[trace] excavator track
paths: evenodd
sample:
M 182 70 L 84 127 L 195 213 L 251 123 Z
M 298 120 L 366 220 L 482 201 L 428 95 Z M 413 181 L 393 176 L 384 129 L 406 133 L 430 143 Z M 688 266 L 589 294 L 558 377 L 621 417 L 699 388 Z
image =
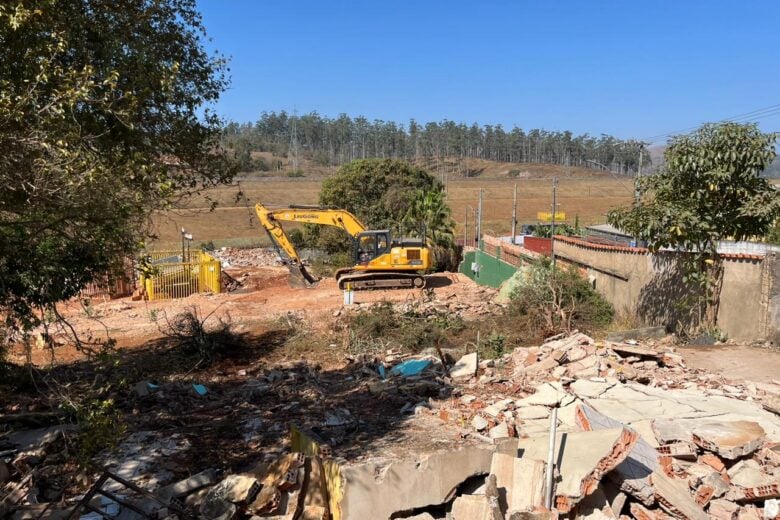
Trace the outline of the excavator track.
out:
M 387 289 L 420 289 L 425 287 L 426 283 L 426 279 L 423 275 L 415 273 L 383 272 L 377 272 L 355 271 L 345 270 L 336 274 L 338 283 L 338 287 L 342 290 L 346 289 L 348 284 L 354 290 Z

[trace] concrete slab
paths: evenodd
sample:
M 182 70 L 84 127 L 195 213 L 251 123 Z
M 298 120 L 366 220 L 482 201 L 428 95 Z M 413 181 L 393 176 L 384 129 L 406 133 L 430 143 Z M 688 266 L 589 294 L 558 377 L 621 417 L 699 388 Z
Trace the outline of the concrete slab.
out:
M 564 401 L 571 401 L 571 395 L 565 391 L 560 383 L 546 383 L 537 387 L 535 393 L 521 401 L 524 401 L 524 404 L 540 406 L 555 406 L 562 403 Z
M 491 466 L 491 474 L 496 476 L 496 484 L 499 489 L 499 502 L 503 513 L 510 511 L 531 511 L 543 506 L 544 500 L 544 477 L 546 465 L 544 461 L 527 458 L 518 458 L 512 455 L 500 453 L 495 453 Z
M 619 465 L 628 455 L 638 438 L 636 433 L 623 427 L 590 432 L 562 433 L 557 435 L 555 455 L 556 467 L 562 477 L 557 483 L 555 493 L 557 509 L 562 512 L 569 512 L 574 505 L 597 488 L 599 482 L 604 475 Z M 538 460 L 546 460 L 548 451 L 548 437 L 535 437 L 527 439 L 521 439 L 518 443 L 518 453 L 520 457 Z
M 441 451 L 401 460 L 375 459 L 360 463 L 343 464 L 337 469 L 341 486 L 342 497 L 338 505 L 341 520 L 359 520 L 369 518 L 380 520 L 388 519 L 394 513 L 432 505 L 444 503 L 458 485 L 471 477 L 489 472 L 495 446 L 486 445 Z
M 615 469 L 609 476 L 621 489 L 646 505 L 651 505 L 654 501 L 654 495 L 649 476 L 658 469 L 658 451 L 639 436 L 627 457 Z M 613 428 L 625 428 L 623 424 L 608 417 L 585 405 L 577 407 L 577 417 L 579 426 L 585 431 L 603 430 Z
M 676 518 L 690 520 L 709 520 L 708 516 L 701 507 L 695 501 L 689 493 L 687 482 L 683 480 L 671 478 L 661 471 L 657 471 L 650 477 L 655 490 L 656 499 L 661 507 L 668 513 Z
M 476 352 L 464 355 L 450 370 L 450 375 L 453 379 L 458 381 L 467 380 L 476 375 L 478 364 L 478 357 Z
M 585 399 L 589 405 L 605 415 L 629 425 L 635 422 L 652 417 L 658 421 L 671 420 L 678 426 L 701 424 L 702 420 L 713 421 L 755 421 L 765 430 L 768 439 L 780 441 L 780 417 L 763 409 L 759 403 L 722 396 L 708 395 L 698 390 L 665 390 L 661 388 L 645 386 L 637 383 L 617 384 L 596 398 Z M 688 423 L 678 422 L 685 419 L 695 420 Z M 693 440 L 689 437 L 671 440 Z
M 744 488 L 748 488 L 764 486 L 772 483 L 771 477 L 764 472 L 758 462 L 753 459 L 747 459 L 738 462 L 727 471 L 733 485 L 739 486 Z
M 536 405 L 528 405 L 517 408 L 514 413 L 515 417 L 522 420 L 539 419 L 543 419 L 549 417 L 550 409 L 544 406 Z
M 615 386 L 616 382 L 600 381 L 596 381 L 585 379 L 579 379 L 571 384 L 570 389 L 574 394 L 583 399 L 597 398 L 606 392 L 606 391 Z
M 453 520 L 487 520 L 490 509 L 488 499 L 485 495 L 463 495 L 456 498 L 453 504 L 452 509 L 450 514 Z
M 709 422 L 697 425 L 692 431 L 693 441 L 704 449 L 718 453 L 721 457 L 732 460 L 751 454 L 762 445 L 766 437 L 765 430 L 755 421 L 720 421 L 718 422 Z

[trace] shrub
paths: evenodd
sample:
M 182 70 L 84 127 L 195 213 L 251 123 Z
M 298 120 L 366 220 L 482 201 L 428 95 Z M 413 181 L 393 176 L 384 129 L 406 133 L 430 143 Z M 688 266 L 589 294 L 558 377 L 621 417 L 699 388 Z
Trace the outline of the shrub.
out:
M 430 347 L 438 346 L 448 341 L 448 337 L 463 330 L 464 325 L 461 319 L 444 312 L 428 312 L 423 314 L 416 306 L 402 313 L 390 303 L 385 301 L 373 306 L 369 309 L 350 316 L 346 324 L 349 337 L 348 344 L 351 352 L 379 352 L 387 348 L 399 347 L 406 351 L 415 353 Z
M 202 318 L 197 307 L 193 306 L 169 319 L 164 314 L 160 330 L 170 338 L 176 341 L 176 347 L 186 354 L 196 356 L 199 364 L 207 364 L 237 348 L 243 346 L 242 340 L 233 330 L 232 322 L 229 316 L 214 318 L 213 325 L 206 325 L 214 316 L 214 312 Z
M 88 465 L 91 459 L 102 450 L 115 448 L 126 430 L 126 426 L 121 413 L 117 408 L 113 399 L 91 399 L 82 404 L 75 404 L 69 405 L 69 412 L 75 416 L 80 428 L 80 432 L 76 446 L 76 457 L 78 462 L 84 466 Z
M 509 311 L 512 315 L 526 318 L 530 326 L 546 335 L 562 332 L 570 332 L 575 328 L 584 330 L 604 327 L 612 321 L 615 312 L 612 307 L 574 268 L 552 268 L 548 259 L 534 265 L 527 274 L 525 282 L 518 287 L 512 295 Z
M 492 359 L 501 357 L 507 350 L 507 340 L 506 336 L 500 333 L 494 331 L 489 335 L 480 341 L 478 347 L 479 358 Z
M 296 249 L 300 249 L 306 246 L 306 239 L 303 230 L 297 228 L 290 230 L 287 234 L 290 241 Z

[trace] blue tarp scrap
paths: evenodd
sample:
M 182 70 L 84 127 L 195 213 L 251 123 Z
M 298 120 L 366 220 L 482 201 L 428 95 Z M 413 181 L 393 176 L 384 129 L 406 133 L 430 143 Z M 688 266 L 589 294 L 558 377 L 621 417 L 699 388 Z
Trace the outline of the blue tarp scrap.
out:
M 392 368 L 391 373 L 395 375 L 400 375 L 406 377 L 411 377 L 419 375 L 432 363 L 432 359 L 409 359 L 399 364 Z

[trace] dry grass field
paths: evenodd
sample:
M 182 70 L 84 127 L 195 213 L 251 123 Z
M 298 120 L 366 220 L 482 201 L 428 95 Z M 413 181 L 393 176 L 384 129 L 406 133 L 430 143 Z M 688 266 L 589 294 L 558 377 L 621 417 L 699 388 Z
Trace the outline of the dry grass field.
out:
M 216 188 L 205 194 L 220 204 L 215 211 L 208 211 L 205 197 L 188 201 L 187 208 L 156 215 L 155 222 L 158 239 L 151 245 L 157 249 L 179 244 L 181 226 L 194 235 L 194 245 L 211 241 L 218 245 L 268 245 L 268 240 L 254 214 L 254 203 L 261 200 L 265 205 L 316 204 L 322 180 L 306 179 L 265 178 L 240 181 L 238 186 Z M 473 214 L 470 208 L 477 208 L 480 188 L 484 190 L 483 198 L 484 214 L 483 228 L 494 233 L 507 233 L 511 228 L 512 195 L 514 184 L 518 184 L 518 221 L 522 223 L 535 223 L 537 212 L 549 211 L 551 207 L 551 182 L 549 178 L 535 179 L 480 178 L 458 179 L 448 181 L 448 200 L 458 226 L 456 231 L 462 234 L 465 215 L 469 212 L 469 232 L 473 234 Z M 611 177 L 569 178 L 558 179 L 558 211 L 564 211 L 570 224 L 578 216 L 581 225 L 604 223 L 607 210 L 632 202 L 632 179 L 616 179 Z M 239 189 L 244 195 L 237 200 Z

